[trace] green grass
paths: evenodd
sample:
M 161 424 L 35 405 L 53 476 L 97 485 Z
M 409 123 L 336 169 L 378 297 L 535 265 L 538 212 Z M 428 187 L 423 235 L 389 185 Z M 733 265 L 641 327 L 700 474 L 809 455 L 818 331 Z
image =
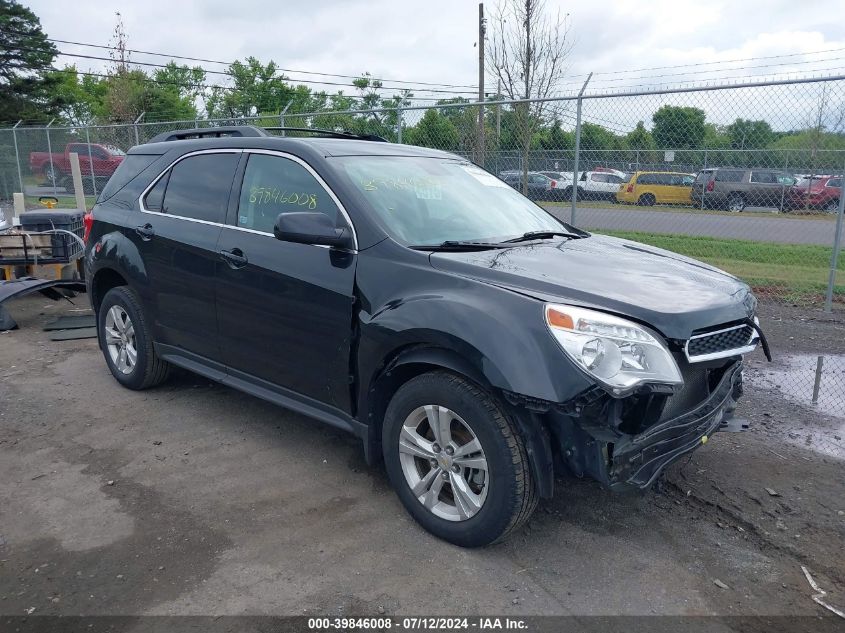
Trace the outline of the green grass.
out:
M 77 207 L 75 197 L 58 197 L 58 204 L 55 208 L 64 209 L 73 209 Z M 39 196 L 25 196 L 25 205 L 28 211 L 47 207 L 38 202 Z M 86 196 L 85 199 L 86 208 L 89 209 L 93 206 L 96 200 L 95 196 Z M 49 193 L 45 195 L 49 198 Z
M 747 282 L 759 293 L 788 300 L 792 302 L 813 303 L 820 301 L 826 290 L 830 266 L 831 248 L 822 246 L 785 244 L 742 240 L 627 231 L 597 230 L 596 232 L 632 240 L 662 248 L 704 261 L 733 274 Z M 845 256 L 840 256 L 837 269 L 838 282 L 834 288 L 834 297 L 845 302 Z

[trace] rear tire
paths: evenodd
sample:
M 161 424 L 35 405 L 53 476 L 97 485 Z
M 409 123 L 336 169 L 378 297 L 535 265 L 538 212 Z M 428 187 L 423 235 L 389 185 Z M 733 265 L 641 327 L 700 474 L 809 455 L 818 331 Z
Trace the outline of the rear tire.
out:
M 823 211 L 830 213 L 835 213 L 838 211 L 839 201 L 834 199 L 827 202 L 823 207 Z
M 490 394 L 462 377 L 439 371 L 416 376 L 399 388 L 387 408 L 382 431 L 382 443 L 386 469 L 391 482 L 405 508 L 421 526 L 439 538 L 462 547 L 481 547 L 505 538 L 528 520 L 536 506 L 538 498 L 525 447 L 517 428 Z
M 652 194 L 644 194 L 639 197 L 638 201 L 638 205 L 643 206 L 653 206 L 656 202 L 656 197 Z
M 98 340 L 107 364 L 112 374 L 118 382 L 129 389 L 142 390 L 158 385 L 169 377 L 170 365 L 156 356 L 150 331 L 135 292 L 126 286 L 118 286 L 108 291 L 101 302 L 98 313 Z
M 739 194 L 732 194 L 729 198 L 727 203 L 727 207 L 728 211 L 736 213 L 741 212 L 746 208 L 746 202 L 743 196 Z

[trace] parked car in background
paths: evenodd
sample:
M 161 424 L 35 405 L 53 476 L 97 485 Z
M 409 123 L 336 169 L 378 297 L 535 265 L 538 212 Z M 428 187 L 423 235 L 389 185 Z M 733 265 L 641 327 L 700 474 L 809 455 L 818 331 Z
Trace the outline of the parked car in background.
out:
M 698 173 L 692 187 L 691 198 L 693 205 L 739 212 L 750 206 L 783 209 L 786 205 L 789 189 L 796 184 L 796 179 L 793 175 L 783 171 L 763 168 L 707 168 Z
M 50 184 L 59 184 L 71 174 L 70 159 L 70 153 L 77 153 L 79 157 L 80 168 L 83 175 L 90 177 L 92 170 L 95 177 L 107 179 L 114 173 L 125 157 L 125 153 L 118 148 L 108 145 L 80 143 L 68 143 L 63 153 L 30 152 L 29 162 L 31 173 L 44 177 Z
M 533 200 L 557 200 L 562 199 L 564 195 L 558 185 L 558 181 L 540 172 L 528 172 L 527 177 L 528 178 L 527 197 Z M 509 185 L 518 191 L 522 192 L 523 186 L 523 172 L 507 171 L 500 174 L 502 180 Z
M 616 200 L 621 203 L 638 204 L 644 206 L 651 206 L 655 204 L 689 204 L 691 187 L 695 178 L 693 174 L 673 172 L 638 171 L 631 175 L 628 181 L 618 186 Z
M 837 212 L 842 192 L 842 176 L 834 176 L 827 175 L 803 178 L 789 189 L 785 210 L 807 208 L 829 212 Z
M 591 200 L 605 199 L 612 200 L 616 200 L 616 195 L 621 185 L 626 181 L 624 172 L 611 171 L 605 168 L 603 171 L 590 171 L 581 173 L 579 177 L 578 188 L 578 195 L 579 199 Z

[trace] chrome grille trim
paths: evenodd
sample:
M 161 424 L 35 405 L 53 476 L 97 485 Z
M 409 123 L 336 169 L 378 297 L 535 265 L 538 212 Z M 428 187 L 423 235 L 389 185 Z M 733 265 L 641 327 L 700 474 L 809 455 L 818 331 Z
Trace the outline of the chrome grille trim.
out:
M 684 346 L 684 352 L 687 359 L 690 363 L 694 363 L 703 362 L 740 355 L 752 352 L 756 349 L 759 337 L 755 329 L 745 322 L 741 324 L 717 330 L 691 336 L 686 342 Z M 715 352 L 704 354 L 691 355 L 689 348 L 692 341 L 713 337 L 736 330 L 740 330 L 748 327 L 751 331 L 748 341 L 743 346 L 720 350 Z

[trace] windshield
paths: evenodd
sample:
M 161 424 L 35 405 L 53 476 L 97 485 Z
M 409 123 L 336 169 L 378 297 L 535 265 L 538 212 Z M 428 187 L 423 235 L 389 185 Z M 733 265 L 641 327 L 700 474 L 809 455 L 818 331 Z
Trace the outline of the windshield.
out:
M 446 241 L 473 241 L 496 242 L 532 231 L 566 231 L 572 229 L 487 172 L 467 162 L 424 157 L 349 156 L 332 159 L 360 193 L 392 237 L 407 245 L 439 244 Z
M 805 177 L 798 179 L 795 185 L 800 188 L 807 188 L 812 181 L 812 188 L 815 189 L 820 188 L 824 186 L 824 181 L 828 180 L 828 176 L 813 176 L 812 179 Z

